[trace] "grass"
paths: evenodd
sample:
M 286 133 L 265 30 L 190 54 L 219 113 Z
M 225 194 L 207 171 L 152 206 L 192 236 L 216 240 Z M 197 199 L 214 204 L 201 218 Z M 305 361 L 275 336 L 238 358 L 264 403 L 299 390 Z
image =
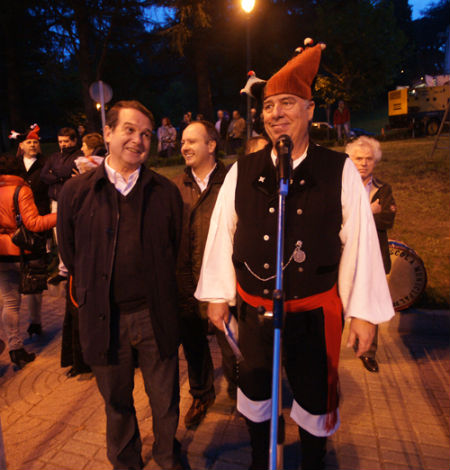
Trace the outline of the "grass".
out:
M 424 137 L 397 141 L 382 142 L 383 158 L 375 170 L 375 175 L 392 186 L 397 206 L 397 213 L 394 227 L 389 233 L 389 238 L 402 242 L 414 249 L 424 262 L 427 271 L 428 281 L 426 291 L 416 305 L 431 308 L 449 308 L 450 278 L 450 219 L 449 215 L 450 203 L 449 179 L 450 171 L 450 155 L 447 137 L 441 137 L 440 145 L 447 144 L 447 149 L 437 149 L 432 158 L 428 158 L 434 143 L 434 138 Z M 183 171 L 183 165 L 158 168 L 154 169 L 170 179 Z M 342 146 L 334 149 L 343 151 Z

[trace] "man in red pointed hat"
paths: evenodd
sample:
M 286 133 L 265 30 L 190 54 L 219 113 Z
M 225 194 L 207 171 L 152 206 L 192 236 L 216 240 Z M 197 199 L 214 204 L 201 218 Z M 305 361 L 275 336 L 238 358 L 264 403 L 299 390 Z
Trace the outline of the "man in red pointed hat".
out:
M 222 330 L 229 316 L 228 306 L 237 304 L 239 315 L 239 346 L 244 359 L 239 365 L 238 410 L 245 416 L 251 438 L 252 454 L 251 470 L 268 468 L 271 395 L 273 328 L 272 320 L 259 314 L 261 305 L 267 313 L 273 310 L 272 295 L 275 288 L 278 197 L 275 144 L 280 136 L 288 134 L 293 144 L 292 154 L 293 168 L 286 204 L 286 225 L 284 245 L 284 306 L 286 314 L 283 333 L 283 362 L 294 398 L 290 417 L 299 425 L 303 470 L 317 470 L 322 467 L 326 450 L 326 438 L 338 429 L 340 421 L 338 406 L 338 362 L 344 318 L 350 318 L 348 347 L 357 343 L 357 357 L 369 348 L 376 324 L 390 319 L 394 314 L 385 275 L 373 218 L 358 171 L 347 156 L 316 145 L 309 141 L 309 128 L 315 111 L 310 88 L 319 66 L 323 45 L 308 46 L 267 81 L 264 93 L 263 114 L 265 130 L 272 144 L 257 152 L 240 159 L 230 170 L 220 191 L 211 221 L 196 298 L 209 302 L 208 313 L 211 321 Z

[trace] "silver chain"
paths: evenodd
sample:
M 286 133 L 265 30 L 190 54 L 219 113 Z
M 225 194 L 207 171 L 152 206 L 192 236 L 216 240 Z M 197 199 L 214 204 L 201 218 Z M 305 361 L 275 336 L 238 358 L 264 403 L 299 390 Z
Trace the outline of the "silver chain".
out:
M 267 282 L 268 281 L 276 278 L 276 274 L 266 278 L 263 278 L 258 275 L 251 269 L 247 263 L 248 262 L 244 262 L 244 264 L 247 269 L 254 277 L 263 282 Z M 294 256 L 295 250 L 296 249 L 294 249 L 287 263 L 282 266 L 282 270 L 284 271 L 291 262 Z

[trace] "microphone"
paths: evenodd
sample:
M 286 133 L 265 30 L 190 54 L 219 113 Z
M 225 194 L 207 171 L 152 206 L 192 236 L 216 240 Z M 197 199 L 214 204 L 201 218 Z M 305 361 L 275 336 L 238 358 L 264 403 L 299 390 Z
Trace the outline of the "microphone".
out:
M 276 161 L 278 181 L 282 180 L 286 183 L 288 183 L 290 178 L 292 166 L 292 152 L 293 144 L 291 139 L 288 135 L 284 134 L 277 139 L 275 146 L 277 157 Z

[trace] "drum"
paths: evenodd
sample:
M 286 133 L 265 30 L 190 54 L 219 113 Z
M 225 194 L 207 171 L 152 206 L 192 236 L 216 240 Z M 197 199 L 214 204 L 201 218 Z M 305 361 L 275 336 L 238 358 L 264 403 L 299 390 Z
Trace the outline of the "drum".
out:
M 392 265 L 391 270 L 387 277 L 388 284 L 395 311 L 403 310 L 409 307 L 418 299 L 425 289 L 427 281 L 427 277 L 424 263 L 414 250 L 403 243 L 393 240 L 389 240 L 389 247 L 390 257 Z

